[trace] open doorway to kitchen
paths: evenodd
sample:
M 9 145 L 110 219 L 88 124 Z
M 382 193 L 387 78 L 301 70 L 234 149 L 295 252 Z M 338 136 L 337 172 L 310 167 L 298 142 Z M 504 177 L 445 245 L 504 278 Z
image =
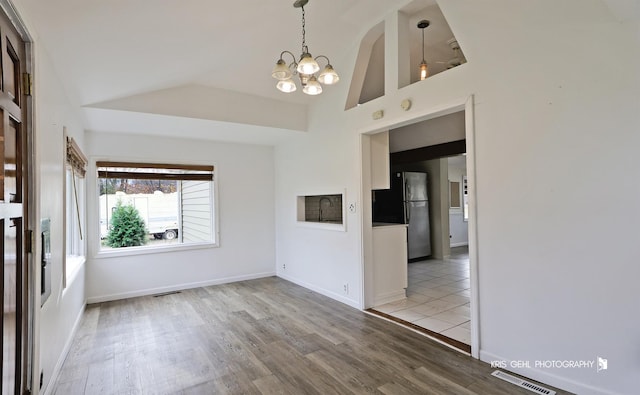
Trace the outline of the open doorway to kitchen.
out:
M 464 208 L 468 195 L 464 196 L 463 183 L 466 179 L 466 155 L 462 153 L 453 156 L 432 158 L 428 155 L 432 150 L 423 150 L 420 161 L 412 161 L 405 163 L 395 163 L 394 158 L 402 157 L 402 153 L 391 153 L 391 167 L 394 173 L 413 171 L 422 171 L 428 175 L 428 188 L 431 236 L 433 247 L 429 256 L 409 260 L 407 271 L 408 275 L 406 298 L 373 307 L 376 312 L 383 313 L 388 318 L 405 323 L 464 351 L 470 352 L 471 348 L 470 274 L 468 244 L 468 210 Z M 464 146 L 459 143 L 457 151 L 462 150 Z M 423 125 L 425 131 L 429 131 L 429 125 Z M 393 140 L 392 130 L 389 138 Z
M 459 111 L 431 117 L 412 124 L 389 128 L 390 176 L 411 172 L 426 173 L 428 181 L 430 251 L 427 255 L 407 260 L 407 292 L 393 300 L 381 300 L 367 283 L 379 284 L 380 279 L 370 279 L 376 275 L 367 272 L 365 241 L 365 304 L 369 311 L 419 331 L 477 357 L 477 299 L 474 295 L 478 288 L 474 284 L 477 261 L 475 239 L 475 210 L 472 192 L 474 175 L 473 160 L 473 142 L 472 106 L 468 103 Z M 374 190 L 372 206 L 372 226 L 376 220 L 375 206 L 376 200 Z
M 387 318 L 398 320 L 465 351 L 470 352 L 470 274 L 468 254 L 467 222 L 464 221 L 463 198 L 461 191 L 462 177 L 466 175 L 466 160 L 464 140 L 390 153 L 391 175 L 410 174 L 425 174 L 427 181 L 428 222 L 431 250 L 416 257 L 408 256 L 406 298 L 375 306 L 374 311 L 386 314 Z M 452 123 L 452 128 L 464 127 L 464 113 L 457 113 L 415 125 L 423 134 L 442 127 L 441 122 Z M 409 249 L 415 236 L 412 232 L 412 225 L 416 220 L 415 215 L 406 218 Z M 404 133 L 406 129 L 390 130 L 390 147 L 394 151 L 395 132 Z M 460 137 L 452 133 L 449 138 Z M 376 214 L 374 209 L 374 223 Z

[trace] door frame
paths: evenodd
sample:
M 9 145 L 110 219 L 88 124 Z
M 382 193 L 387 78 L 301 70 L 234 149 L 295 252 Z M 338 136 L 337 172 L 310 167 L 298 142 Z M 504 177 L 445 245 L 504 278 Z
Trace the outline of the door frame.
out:
M 474 96 L 470 95 L 437 108 L 425 109 L 412 118 L 407 120 L 378 126 L 360 131 L 360 166 L 361 234 L 361 258 L 362 280 L 361 309 L 371 308 L 374 299 L 373 290 L 373 253 L 371 183 L 371 164 L 370 145 L 371 135 L 399 127 L 423 121 L 461 111 L 465 111 L 465 130 L 467 173 L 469 208 L 468 230 L 469 234 L 470 294 L 471 332 L 471 356 L 478 359 L 480 347 L 480 324 L 479 287 L 478 274 L 479 268 L 478 247 L 476 183 L 476 155 L 474 101 Z
M 23 214 L 25 221 L 23 237 L 32 236 L 30 241 L 25 239 L 26 242 L 31 244 L 31 252 L 25 253 L 23 263 L 26 267 L 27 280 L 26 301 L 27 308 L 22 347 L 24 371 L 21 372 L 20 383 L 22 391 L 34 392 L 34 383 L 39 383 L 39 360 L 38 356 L 39 338 L 40 294 L 40 271 L 38 262 L 36 258 L 39 254 L 38 243 L 39 223 L 36 219 L 39 209 L 36 198 L 35 147 L 35 136 L 34 87 L 31 95 L 25 95 L 24 105 L 26 109 L 26 116 L 23 122 L 24 128 L 24 156 L 26 164 L 24 170 L 24 178 L 25 198 Z M 28 30 L 27 25 L 14 5 L 10 0 L 0 0 L 0 11 L 6 14 L 24 43 L 25 57 L 24 71 L 34 77 L 34 40 Z

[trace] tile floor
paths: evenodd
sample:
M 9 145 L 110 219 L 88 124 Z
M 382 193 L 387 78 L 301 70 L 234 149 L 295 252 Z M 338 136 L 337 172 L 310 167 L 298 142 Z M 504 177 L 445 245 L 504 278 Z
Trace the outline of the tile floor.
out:
M 470 344 L 470 310 L 469 306 L 470 292 L 468 247 L 456 247 L 452 249 L 450 259 L 441 260 L 431 259 L 418 262 L 409 263 L 408 273 L 409 273 L 407 293 L 407 299 L 375 307 L 379 311 L 438 333 L 466 344 Z

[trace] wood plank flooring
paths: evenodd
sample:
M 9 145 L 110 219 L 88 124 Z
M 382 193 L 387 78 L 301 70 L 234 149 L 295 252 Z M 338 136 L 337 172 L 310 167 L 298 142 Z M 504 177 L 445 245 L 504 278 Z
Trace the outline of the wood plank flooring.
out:
M 88 306 L 54 390 L 57 395 L 90 394 L 429 394 L 456 394 L 528 395 L 532 393 L 490 376 L 490 366 L 446 347 L 407 329 L 367 314 L 281 279 L 273 277 L 189 290 L 167 295 L 143 297 Z

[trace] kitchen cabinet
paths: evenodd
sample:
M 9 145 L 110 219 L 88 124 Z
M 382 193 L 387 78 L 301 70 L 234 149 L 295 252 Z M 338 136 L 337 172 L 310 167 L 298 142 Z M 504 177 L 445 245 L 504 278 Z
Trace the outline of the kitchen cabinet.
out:
M 408 285 L 407 233 L 407 225 L 403 224 L 374 224 L 373 229 L 373 248 L 374 306 L 377 306 L 406 298 L 406 289 Z

